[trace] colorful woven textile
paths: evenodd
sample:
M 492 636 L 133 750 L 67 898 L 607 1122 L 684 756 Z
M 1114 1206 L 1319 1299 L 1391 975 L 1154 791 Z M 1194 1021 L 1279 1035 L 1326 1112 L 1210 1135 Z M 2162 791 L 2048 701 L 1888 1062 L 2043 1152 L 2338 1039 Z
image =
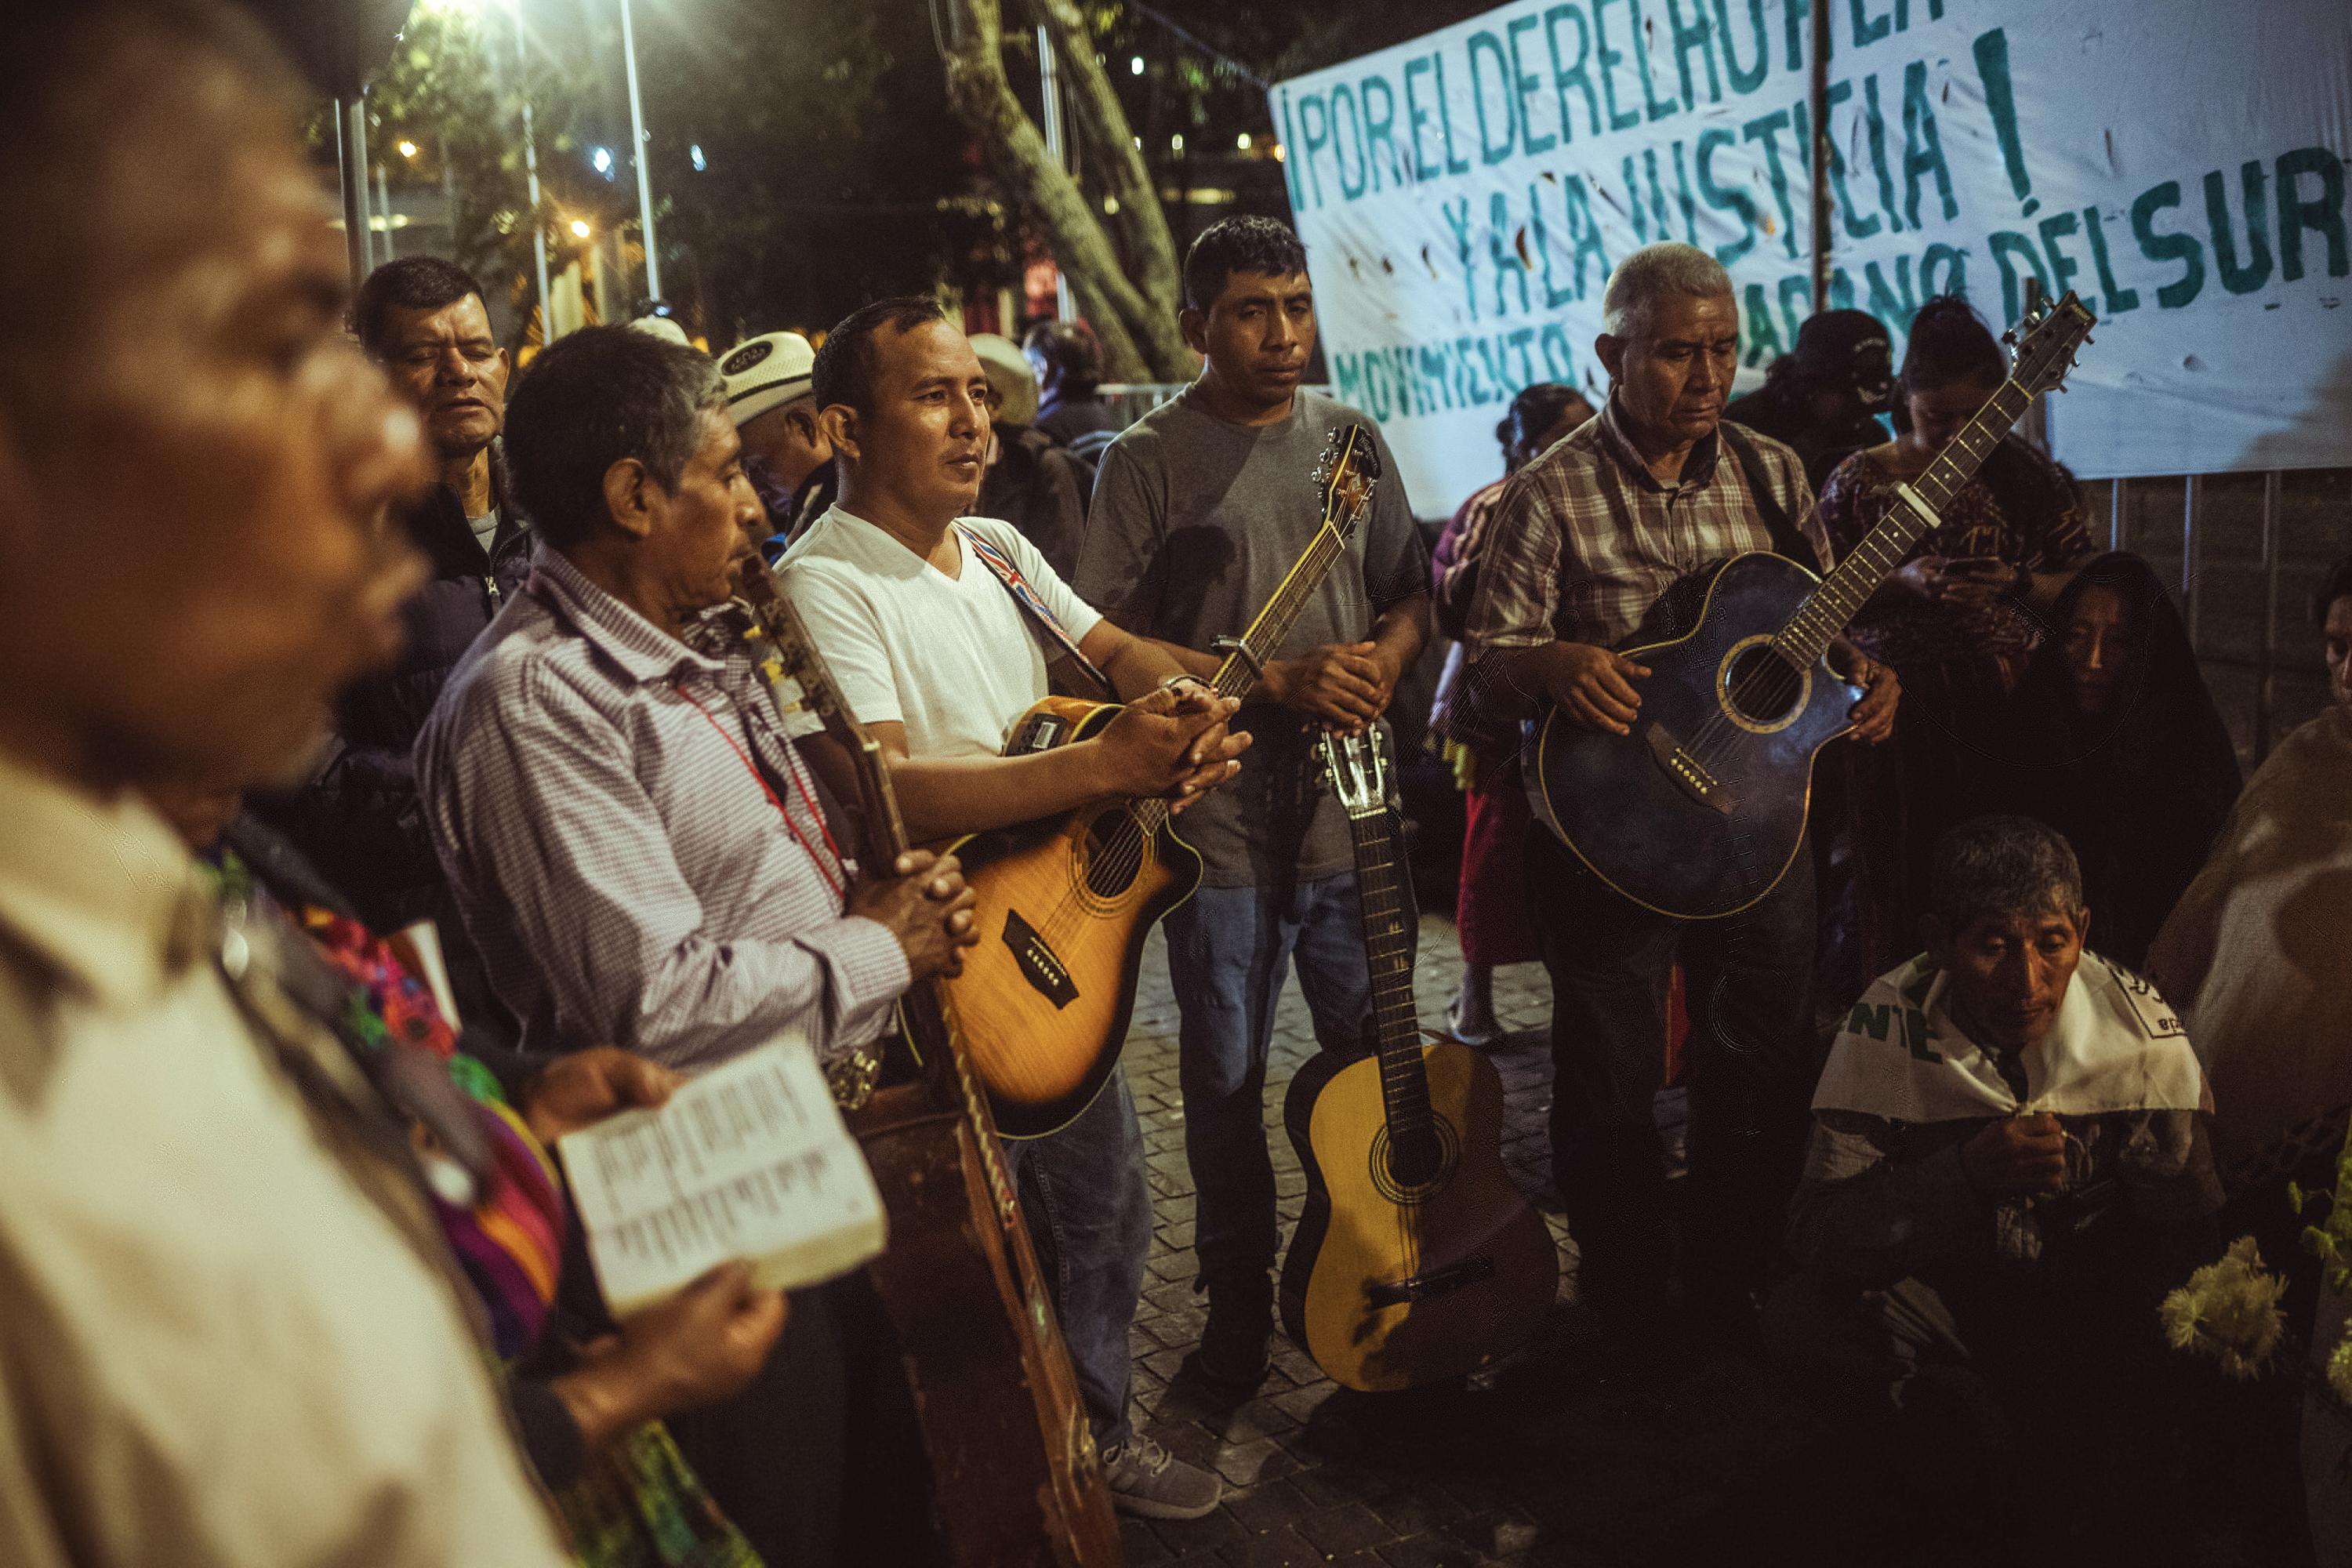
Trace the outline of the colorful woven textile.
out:
M 502 1376 L 540 1350 L 556 1289 L 569 1212 L 557 1167 L 486 1067 L 457 1051 L 456 1037 L 422 978 L 408 972 L 392 948 L 354 921 L 308 907 L 294 918 L 331 964 L 351 984 L 352 997 L 341 1025 L 352 1039 L 380 1049 L 395 1039 L 442 1058 L 458 1087 L 478 1102 L 499 1173 L 488 1194 L 470 1209 L 433 1198 L 445 1237 L 485 1310 Z M 651 1421 L 591 1456 L 585 1473 L 554 1498 L 582 1568 L 762 1568 L 761 1560 L 706 1492 L 660 1423 Z M 234 854 L 223 851 L 215 868 L 225 903 L 283 910 Z
M 706 1493 L 663 1426 L 654 1422 L 634 1430 L 591 1460 L 587 1474 L 558 1499 L 579 1560 L 591 1568 L 761 1568 L 761 1560 Z

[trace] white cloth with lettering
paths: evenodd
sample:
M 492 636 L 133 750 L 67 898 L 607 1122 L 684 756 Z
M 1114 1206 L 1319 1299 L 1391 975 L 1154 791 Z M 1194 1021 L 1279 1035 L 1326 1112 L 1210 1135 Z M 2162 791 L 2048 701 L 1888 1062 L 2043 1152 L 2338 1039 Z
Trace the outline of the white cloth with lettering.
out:
M 2026 1094 L 2014 1091 L 1991 1057 L 1962 1030 L 1948 1007 L 1949 979 L 1925 953 L 1877 980 L 1865 991 L 1832 1045 L 1812 1101 L 1815 1111 L 1845 1110 L 1910 1125 L 2037 1112 L 2075 1116 L 2151 1110 L 2211 1110 L 2210 1094 L 2186 1033 L 2173 1011 L 2144 979 L 2093 952 L 2084 952 L 2050 1034 L 2021 1055 Z

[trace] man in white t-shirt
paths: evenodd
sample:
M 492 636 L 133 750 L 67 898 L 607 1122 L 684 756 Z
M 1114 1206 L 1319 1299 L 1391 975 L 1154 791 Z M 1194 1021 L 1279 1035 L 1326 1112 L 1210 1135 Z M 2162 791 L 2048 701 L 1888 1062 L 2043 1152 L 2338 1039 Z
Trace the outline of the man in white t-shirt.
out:
M 851 707 L 884 750 L 908 831 L 918 842 L 1010 826 L 1110 798 L 1166 797 L 1179 809 L 1232 775 L 1247 738 L 1225 731 L 1234 702 L 1215 698 L 1161 648 L 1125 633 L 1079 600 L 1013 526 L 962 515 L 975 501 L 989 429 L 986 375 L 968 342 L 929 300 L 902 298 L 864 307 L 833 330 L 814 364 L 815 399 L 840 471 L 841 499 L 794 543 L 782 561 L 786 585 Z M 1042 1247 L 1056 1258 L 1056 1305 L 1117 1505 L 1146 1518 L 1196 1518 L 1214 1509 L 1223 1489 L 1215 1476 L 1177 1459 L 1129 1425 L 1130 1328 L 1152 1220 L 1133 1102 L 1122 1074 L 1078 1119 L 1054 1135 L 1009 1146 Z M 999 755 L 1008 725 L 1048 692 L 1047 616 L 1129 705 L 1097 737 L 1030 756 Z M 1036 601 L 1029 607 L 968 542 L 966 531 L 1019 573 Z

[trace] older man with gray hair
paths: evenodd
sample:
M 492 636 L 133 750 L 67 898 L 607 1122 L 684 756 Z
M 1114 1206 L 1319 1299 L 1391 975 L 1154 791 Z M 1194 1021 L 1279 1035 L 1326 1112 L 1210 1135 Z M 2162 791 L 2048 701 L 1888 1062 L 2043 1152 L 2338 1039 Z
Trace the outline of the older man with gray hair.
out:
M 1667 1214 L 1664 1160 L 1651 1106 L 1663 1075 L 1669 973 L 1679 957 L 1693 1002 L 1688 1201 L 1683 1223 L 1682 1279 L 1694 1305 L 1747 1334 L 1803 1144 L 1807 1103 L 1821 1058 L 1811 1030 L 1814 901 L 1811 856 L 1801 851 L 1775 890 L 1736 916 L 1685 922 L 1639 905 L 1606 885 L 1546 829 L 1530 831 L 1527 859 L 1543 957 L 1554 987 L 1553 1169 L 1581 1256 L 1580 1289 L 1606 1321 L 1646 1341 L 1659 1331 L 1675 1248 Z M 1830 551 L 1800 458 L 1781 443 L 1721 424 L 1738 349 L 1738 309 L 1727 272 L 1704 250 L 1668 242 L 1636 250 L 1614 269 L 1604 296 L 1605 330 L 1593 345 L 1612 383 L 1603 413 L 1519 472 L 1495 519 L 1466 635 L 1479 705 L 1496 718 L 1532 718 L 1554 705 L 1575 724 L 1626 735 L 1639 712 L 1644 668 L 1615 652 L 1676 582 L 1737 553 L 1775 550 L 1819 570 Z M 1853 713 L 1859 735 L 1874 743 L 1890 731 L 1897 689 L 1892 673 L 1844 647 L 1832 657 L 1867 693 Z
M 2183 1025 L 2148 983 L 2083 945 L 2091 921 L 2076 857 L 2054 828 L 2023 816 L 1981 816 L 1949 830 L 1935 847 L 1925 952 L 1869 986 L 1834 1040 L 1813 1099 L 1811 1141 L 1789 1227 L 1789 1274 L 1775 1287 L 1766 1324 L 1769 1344 L 1811 1395 L 1848 1422 L 1825 1467 L 1915 1537 L 1924 1517 L 1978 1548 L 2049 1542 L 2062 1527 L 2130 1542 L 2102 1561 L 2158 1561 L 2167 1449 L 2194 1391 L 2159 1338 L 2158 1303 L 2220 1250 L 2214 1218 L 2222 1202 L 2208 1141 L 2210 1096 Z

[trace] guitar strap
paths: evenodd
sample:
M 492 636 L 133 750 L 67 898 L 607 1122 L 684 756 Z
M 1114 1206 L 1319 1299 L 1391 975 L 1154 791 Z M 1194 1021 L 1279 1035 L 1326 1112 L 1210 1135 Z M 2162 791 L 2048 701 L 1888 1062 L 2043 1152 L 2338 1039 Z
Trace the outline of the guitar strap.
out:
M 1107 700 L 1117 700 L 1117 692 L 1108 677 L 1081 652 L 1076 640 L 1033 587 L 1016 564 L 1003 552 L 960 521 L 952 525 L 971 552 L 1003 584 L 1047 644 L 1054 660 L 1066 659 L 1094 683 Z
M 1769 535 L 1773 552 L 1817 573 L 1821 568 L 1820 555 L 1796 527 L 1774 489 L 1757 448 L 1745 432 L 1728 421 L 1718 422 L 1717 432 L 1738 463 Z

